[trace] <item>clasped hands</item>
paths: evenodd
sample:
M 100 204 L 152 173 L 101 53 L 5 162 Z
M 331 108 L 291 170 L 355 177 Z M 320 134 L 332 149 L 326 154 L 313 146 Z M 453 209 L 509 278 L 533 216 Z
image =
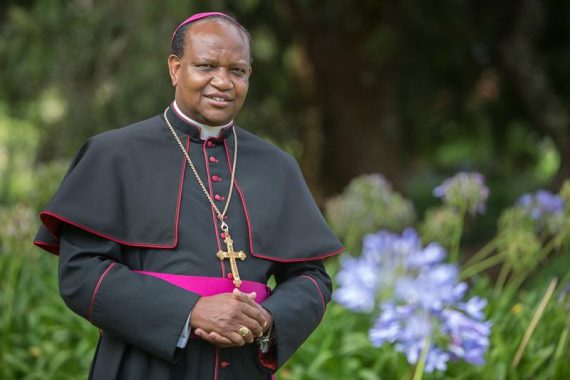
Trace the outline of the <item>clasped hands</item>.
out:
M 212 296 L 201 297 L 196 303 L 191 314 L 190 325 L 195 335 L 219 347 L 233 347 L 251 343 L 269 329 L 272 323 L 272 315 L 255 301 L 256 293 L 244 293 L 235 288 L 233 293 L 225 293 Z

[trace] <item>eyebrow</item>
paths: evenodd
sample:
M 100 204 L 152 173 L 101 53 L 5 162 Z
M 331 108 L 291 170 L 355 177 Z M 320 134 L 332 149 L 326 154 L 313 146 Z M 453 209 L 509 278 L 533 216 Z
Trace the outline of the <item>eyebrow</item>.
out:
M 219 61 L 215 58 L 209 57 L 205 57 L 201 56 L 203 57 L 194 57 L 191 61 L 193 64 L 198 63 L 216 63 Z M 240 60 L 235 62 L 231 62 L 229 66 L 243 66 L 247 67 L 251 65 L 248 61 L 244 60 Z

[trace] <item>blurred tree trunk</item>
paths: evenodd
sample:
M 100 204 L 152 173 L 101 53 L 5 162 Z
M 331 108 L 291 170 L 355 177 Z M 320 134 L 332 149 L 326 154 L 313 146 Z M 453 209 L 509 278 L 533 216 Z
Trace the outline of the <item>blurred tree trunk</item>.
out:
M 502 51 L 502 62 L 516 89 L 520 98 L 528 113 L 542 134 L 551 136 L 561 155 L 561 165 L 554 182 L 553 187 L 557 189 L 564 179 L 570 178 L 570 117 L 567 106 L 558 94 L 545 67 L 540 59 L 535 45 L 541 36 L 544 28 L 545 18 L 544 3 L 539 0 L 525 0 L 518 8 L 518 13 L 515 18 L 511 34 L 505 42 Z
M 303 143 L 303 151 L 300 164 L 303 170 L 303 174 L 318 204 L 322 204 L 324 197 L 322 189 L 320 185 L 321 173 L 321 163 L 323 159 L 323 146 L 324 142 L 323 119 L 322 110 L 318 104 L 317 87 L 314 70 L 312 63 L 307 56 L 305 50 L 297 46 L 297 50 L 299 53 L 299 58 L 295 66 L 295 76 L 298 83 L 298 88 L 301 95 L 302 110 L 301 113 L 302 127 L 300 132 L 301 140 Z
M 303 142 L 306 147 L 302 161 L 303 168 L 314 183 L 323 183 L 323 189 L 314 189 L 321 193 L 337 192 L 353 178 L 362 173 L 381 172 L 391 181 L 397 183 L 404 165 L 401 161 L 402 151 L 394 83 L 392 69 L 395 64 L 394 59 L 386 59 L 380 64 L 367 58 L 369 54 L 366 44 L 373 30 L 377 30 L 379 17 L 363 12 L 350 23 L 342 21 L 342 15 L 351 12 L 349 3 L 338 2 L 327 9 L 334 11 L 334 15 L 321 12 L 323 7 L 320 1 L 314 1 L 311 7 L 300 5 L 296 0 L 289 0 L 288 5 L 292 17 L 291 24 L 296 25 L 296 33 L 309 75 L 300 76 L 301 91 L 308 95 L 305 99 L 305 124 L 303 128 L 303 137 L 313 136 Z M 379 6 L 373 5 L 371 11 L 379 13 Z M 315 148 L 310 145 L 320 143 L 323 147 Z M 308 85 L 307 79 L 315 84 Z M 311 86 L 309 91 L 302 89 Z M 322 112 L 315 112 L 319 107 Z

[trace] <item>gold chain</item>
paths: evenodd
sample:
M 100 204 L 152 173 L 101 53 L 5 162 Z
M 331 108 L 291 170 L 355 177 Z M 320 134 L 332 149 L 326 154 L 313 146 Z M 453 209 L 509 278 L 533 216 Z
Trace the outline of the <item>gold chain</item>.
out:
M 231 198 L 234 185 L 235 174 L 237 161 L 238 142 L 235 127 L 232 126 L 232 130 L 234 138 L 234 148 L 233 163 L 231 173 L 231 178 L 229 191 L 223 211 L 221 212 L 215 204 L 200 177 L 188 153 L 176 132 L 169 121 L 166 114 L 169 107 L 167 107 L 163 115 L 167 125 L 177 142 L 194 174 L 194 175 L 207 198 L 214 209 L 220 222 L 220 227 L 223 232 L 228 233 L 228 227 L 224 220 Z

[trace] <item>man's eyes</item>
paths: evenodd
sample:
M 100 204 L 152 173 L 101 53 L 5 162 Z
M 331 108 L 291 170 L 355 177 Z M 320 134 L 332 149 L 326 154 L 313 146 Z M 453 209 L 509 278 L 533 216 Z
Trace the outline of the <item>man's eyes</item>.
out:
M 244 68 L 240 67 L 234 67 L 229 69 L 231 72 L 237 75 L 245 75 L 248 71 Z M 218 67 L 212 64 L 202 63 L 204 64 L 195 64 L 195 68 L 196 67 L 200 69 L 208 70 L 213 69 Z
M 242 75 L 246 74 L 246 70 L 242 68 L 232 68 L 232 72 L 236 73 L 240 75 Z

